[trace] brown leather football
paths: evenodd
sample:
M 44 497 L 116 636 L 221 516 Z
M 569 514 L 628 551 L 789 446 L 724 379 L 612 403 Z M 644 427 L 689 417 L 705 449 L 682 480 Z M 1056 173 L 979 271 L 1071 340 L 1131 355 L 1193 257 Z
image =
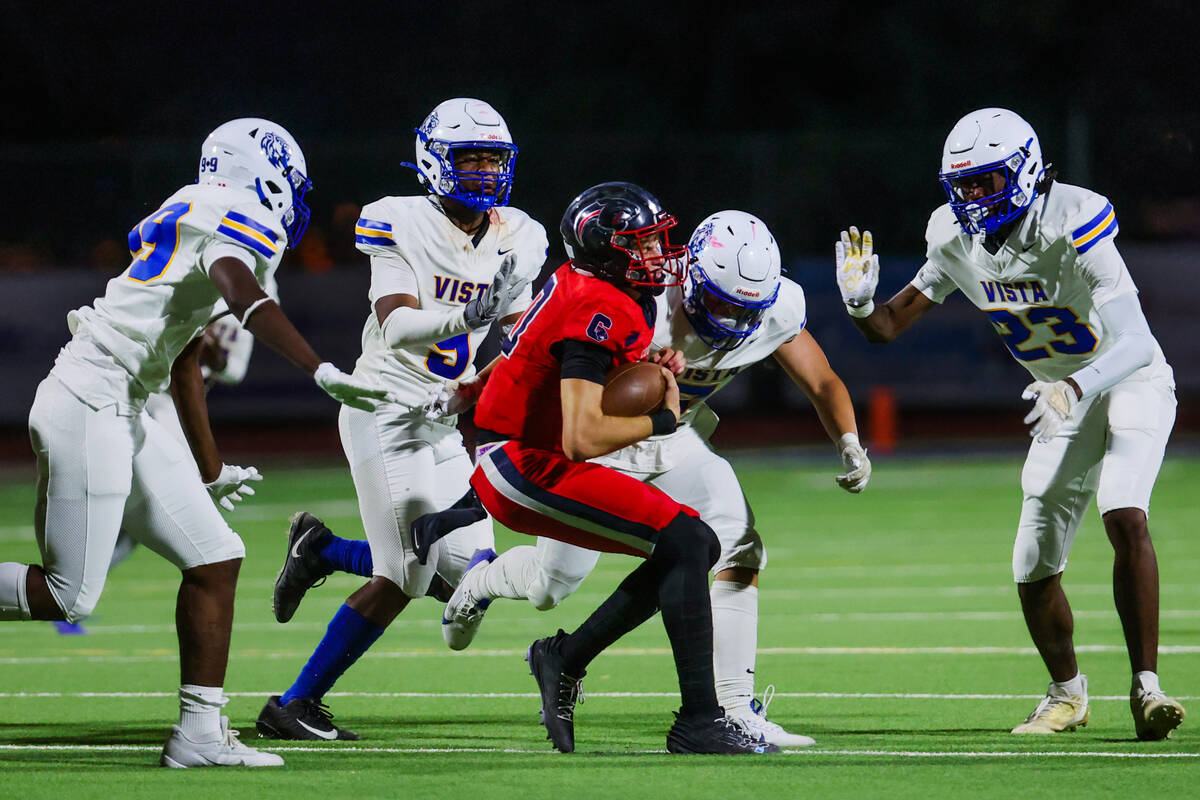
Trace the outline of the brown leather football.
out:
M 652 413 L 662 408 L 667 384 L 659 365 L 644 361 L 618 365 L 608 373 L 602 397 L 602 412 L 611 416 L 632 417 Z

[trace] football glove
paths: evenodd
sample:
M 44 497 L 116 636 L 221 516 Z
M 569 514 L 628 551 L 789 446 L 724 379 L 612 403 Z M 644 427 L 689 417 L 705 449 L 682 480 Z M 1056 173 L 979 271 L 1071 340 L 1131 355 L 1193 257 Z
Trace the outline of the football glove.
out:
M 483 383 L 477 375 L 462 381 L 439 382 L 428 387 L 424 409 L 427 419 L 435 420 L 446 416 L 460 414 L 474 405 L 482 391 Z
M 874 309 L 873 296 L 877 286 L 879 274 L 879 257 L 873 253 L 873 237 L 869 230 L 860 234 L 856 227 L 851 226 L 848 231 L 842 231 L 840 241 L 835 244 L 835 259 L 838 287 L 848 312 L 854 317 L 867 317 Z
M 851 493 L 861 493 L 866 487 L 871 477 L 871 463 L 867 457 L 866 450 L 862 447 L 856 434 L 848 433 L 842 436 L 838 443 L 839 451 L 843 466 L 846 472 L 837 476 L 836 481 L 840 487 Z
M 1024 419 L 1024 424 L 1032 424 L 1029 434 L 1039 442 L 1044 443 L 1052 439 L 1072 412 L 1078 401 L 1075 389 L 1065 381 L 1050 382 L 1034 381 L 1025 388 L 1022 394 L 1023 400 L 1035 400 L 1033 408 Z
M 320 388 L 340 403 L 365 411 L 372 411 L 384 401 L 396 402 L 396 398 L 384 388 L 364 380 L 342 372 L 330 362 L 322 362 L 313 374 L 314 380 Z
M 223 464 L 218 477 L 211 482 L 204 484 L 213 500 L 229 511 L 234 511 L 234 502 L 240 502 L 247 496 L 255 495 L 255 491 L 247 483 L 251 481 L 262 481 L 262 475 L 253 467 L 245 467 Z
M 467 302 L 464 308 L 464 322 L 473 329 L 487 326 L 521 293 L 528 281 L 516 273 L 516 257 L 510 252 L 505 257 L 490 286 Z

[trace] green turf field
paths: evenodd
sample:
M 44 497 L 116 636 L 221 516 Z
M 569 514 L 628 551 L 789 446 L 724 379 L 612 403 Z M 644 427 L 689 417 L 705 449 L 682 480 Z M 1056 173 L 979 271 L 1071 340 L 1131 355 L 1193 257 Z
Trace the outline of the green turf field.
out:
M 86 636 L 59 637 L 47 622 L 0 625 L 0 782 L 5 797 L 163 796 L 175 791 L 234 792 L 230 797 L 554 797 L 849 796 L 1190 796 L 1200 775 L 1200 722 L 1189 719 L 1169 742 L 1137 743 L 1128 709 L 1129 669 L 1110 592 L 1111 552 L 1093 507 L 1077 539 L 1065 583 L 1076 614 L 1076 640 L 1093 701 L 1091 724 L 1077 733 L 1045 738 L 1013 737 L 1006 732 L 1034 707 L 1048 680 L 1024 630 L 1009 572 L 1011 541 L 1019 506 L 1019 459 L 878 459 L 869 491 L 855 498 L 834 487 L 835 462 L 735 459 L 772 558 L 762 580 L 759 687 L 776 686 L 771 718 L 818 739 L 817 748 L 768 758 L 679 757 L 662 753 L 676 697 L 672 664 L 661 624 L 654 619 L 595 661 L 585 682 L 588 699 L 577 711 L 577 755 L 553 754 L 538 723 L 535 687 L 521 658 L 531 640 L 579 622 L 633 565 L 629 559 L 607 555 L 581 591 L 551 613 L 506 600 L 494 604 L 472 649 L 460 654 L 443 649 L 438 602 L 415 602 L 327 698 L 338 722 L 363 734 L 361 743 L 272 746 L 288 760 L 283 770 L 162 770 L 153 765 L 176 713 L 177 662 L 172 610 L 178 577 L 167 563 L 143 550 L 115 570 Z M 307 471 L 268 467 L 258 493 L 230 517 L 246 542 L 228 681 L 229 716 L 254 744 L 253 721 L 267 695 L 285 689 L 320 637 L 331 614 L 360 580 L 339 576 L 310 593 L 292 623 L 281 627 L 270 616 L 270 593 L 291 511 L 308 508 L 344 535 L 361 536 L 349 475 L 341 465 Z M 1155 493 L 1152 526 L 1161 566 L 1163 687 L 1200 714 L 1200 538 L 1195 536 L 1200 460 L 1175 458 L 1166 462 Z M 0 485 L 0 560 L 37 560 L 31 529 L 32 481 L 12 477 Z M 499 547 L 529 540 L 505 532 Z

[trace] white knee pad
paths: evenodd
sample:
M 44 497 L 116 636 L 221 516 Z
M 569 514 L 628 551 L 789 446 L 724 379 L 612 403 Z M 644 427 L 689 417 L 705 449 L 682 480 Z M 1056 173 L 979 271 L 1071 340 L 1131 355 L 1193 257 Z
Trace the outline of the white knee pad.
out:
M 553 609 L 577 589 L 583 577 L 557 575 L 543 570 L 536 570 L 534 579 L 529 587 L 527 596 L 530 603 L 537 609 L 543 611 Z

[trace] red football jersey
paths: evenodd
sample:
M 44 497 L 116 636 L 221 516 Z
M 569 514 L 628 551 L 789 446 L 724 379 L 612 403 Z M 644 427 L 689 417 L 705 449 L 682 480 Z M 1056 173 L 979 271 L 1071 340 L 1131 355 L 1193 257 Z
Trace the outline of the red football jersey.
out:
M 568 262 L 555 271 L 502 344 L 503 357 L 489 376 L 475 410 L 475 425 L 506 438 L 523 442 L 526 446 L 562 452 L 561 369 L 559 342 L 573 339 L 600 345 L 613 353 L 613 366 L 642 359 L 649 350 L 655 322 L 655 305 L 651 297 L 641 304 L 615 285 L 575 270 Z

